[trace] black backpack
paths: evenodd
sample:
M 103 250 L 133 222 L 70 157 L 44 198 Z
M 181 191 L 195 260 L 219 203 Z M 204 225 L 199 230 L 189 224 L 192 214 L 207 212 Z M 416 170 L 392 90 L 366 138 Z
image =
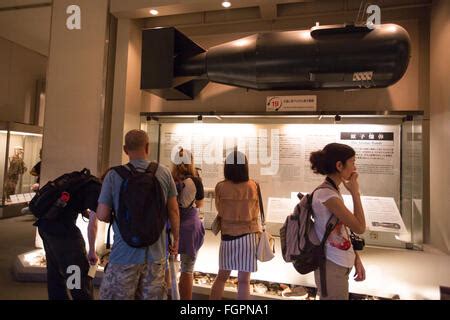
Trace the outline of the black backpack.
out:
M 32 199 L 29 204 L 29 209 L 38 219 L 54 219 L 60 216 L 64 212 L 67 205 L 76 193 L 82 188 L 89 183 L 95 181 L 96 183 L 100 183 L 98 179 L 90 174 L 90 170 L 85 168 L 85 169 L 65 174 L 52 181 L 50 181 L 36 192 L 35 196 Z
M 140 248 L 149 246 L 153 244 L 158 240 L 167 221 L 167 209 L 162 188 L 155 174 L 158 168 L 158 163 L 151 162 L 145 172 L 138 172 L 134 166 L 130 163 L 125 166 L 120 166 L 112 168 L 123 180 L 120 191 L 118 212 L 113 213 L 111 223 L 108 230 L 107 248 L 110 248 L 110 229 L 115 219 L 121 235 L 124 241 L 130 246 L 136 248 Z

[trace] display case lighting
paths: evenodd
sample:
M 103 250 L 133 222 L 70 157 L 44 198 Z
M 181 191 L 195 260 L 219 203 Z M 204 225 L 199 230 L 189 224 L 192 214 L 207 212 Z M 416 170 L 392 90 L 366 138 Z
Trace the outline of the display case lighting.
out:
M 221 117 L 226 118 L 317 118 L 317 115 L 285 115 L 279 114 L 281 115 L 221 115 Z
M 16 131 L 12 131 L 9 133 L 13 134 L 27 136 L 32 136 L 41 137 L 44 135 L 40 134 L 32 133 L 22 132 Z
M 0 130 L 0 134 L 1 133 L 7 134 L 7 131 L 5 130 Z

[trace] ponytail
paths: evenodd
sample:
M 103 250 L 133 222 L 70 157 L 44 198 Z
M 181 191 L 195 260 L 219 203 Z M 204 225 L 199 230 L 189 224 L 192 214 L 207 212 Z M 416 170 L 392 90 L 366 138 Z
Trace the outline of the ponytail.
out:
M 327 145 L 321 150 L 310 153 L 310 158 L 311 168 L 314 173 L 324 175 L 332 174 L 337 172 L 336 164 L 340 161 L 345 165 L 346 161 L 354 156 L 355 156 L 355 150 L 351 147 L 347 145 L 343 144 L 336 143 L 332 143 Z
M 318 150 L 320 151 L 312 152 L 310 156 L 311 168 L 314 172 L 315 173 L 319 174 L 326 175 L 329 170 L 327 170 L 326 165 L 327 167 L 326 155 L 324 151 L 322 150 Z

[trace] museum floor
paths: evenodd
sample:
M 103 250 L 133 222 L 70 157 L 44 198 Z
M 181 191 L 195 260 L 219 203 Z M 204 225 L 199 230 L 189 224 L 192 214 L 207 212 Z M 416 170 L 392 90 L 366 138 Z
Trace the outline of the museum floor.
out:
M 22 216 L 18 217 L 5 219 L 0 220 L 0 289 L 0 300 L 13 299 L 47 299 L 46 283 L 21 283 L 14 280 L 12 273 L 12 267 L 17 255 L 34 249 L 34 239 L 35 229 L 32 225 L 35 220 L 30 216 Z
M 35 241 L 35 227 L 32 226 L 34 220 L 32 216 L 28 215 L 12 218 L 4 219 L 0 219 L 0 300 L 47 300 L 47 294 L 46 283 L 20 282 L 14 280 L 12 272 L 13 263 L 19 254 L 35 249 L 34 245 Z M 98 293 L 96 288 L 95 294 L 97 297 Z
M 364 293 L 391 299 L 395 293 L 402 299 L 428 299 L 439 300 L 439 285 L 450 287 L 450 256 L 439 253 L 426 247 L 424 251 L 418 251 L 376 248 L 371 247 L 363 251 L 363 258 L 367 272 L 367 280 L 362 283 L 350 282 L 350 290 L 355 293 Z M 0 300 L 23 300 L 32 299 L 36 300 L 47 299 L 46 283 L 38 283 L 18 282 L 14 280 L 11 270 L 18 255 L 34 249 L 35 228 L 31 224 L 35 221 L 30 215 L 0 220 L 0 289 Z M 284 263 L 277 258 L 268 263 L 260 264 L 258 268 L 258 273 L 252 276 L 264 280 L 292 283 L 309 287 L 313 286 L 313 277 L 297 275 L 292 267 Z M 200 252 L 198 259 L 198 268 L 200 272 L 211 273 L 217 273 L 216 259 L 211 259 L 215 254 L 215 250 L 218 245 L 218 238 L 211 233 L 207 232 L 205 244 Z M 195 288 L 198 294 L 194 294 L 194 299 L 205 299 L 210 290 L 205 288 Z M 98 298 L 98 288 L 94 294 Z M 281 271 L 274 273 L 274 268 Z M 279 241 L 277 241 L 277 249 L 279 249 Z M 203 289 L 203 293 L 197 290 Z M 231 296 L 227 298 L 235 298 Z

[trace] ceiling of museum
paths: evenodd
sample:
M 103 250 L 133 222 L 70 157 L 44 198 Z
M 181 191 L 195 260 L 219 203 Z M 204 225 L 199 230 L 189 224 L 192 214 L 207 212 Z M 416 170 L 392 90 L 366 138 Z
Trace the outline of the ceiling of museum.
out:
M 338 16 L 340 22 L 354 22 L 362 2 L 379 4 L 387 14 L 393 14 L 394 11 L 419 10 L 425 6 L 429 6 L 432 0 L 381 0 L 371 1 L 349 0 L 229 0 L 233 6 L 227 9 L 221 7 L 222 0 L 110 0 L 110 7 L 112 14 L 119 18 L 126 18 L 143 19 L 144 27 L 169 26 L 177 26 L 191 34 L 199 34 L 230 33 L 239 30 L 244 31 L 263 30 L 269 28 L 285 29 L 294 22 L 310 25 L 316 19 L 320 19 L 321 23 L 333 23 Z M 0 37 L 7 39 L 45 55 L 48 55 L 50 34 L 51 4 L 52 0 L 0 0 Z M 151 17 L 150 9 L 156 9 L 160 13 L 155 17 Z
M 16 43 L 22 46 L 35 51 L 47 57 L 48 53 L 50 34 L 51 8 L 51 1 L 47 0 L 0 0 L 0 37 Z
M 242 18 L 274 19 L 287 16 L 291 16 L 301 14 L 311 14 L 327 12 L 338 12 L 348 10 L 359 10 L 361 3 L 370 4 L 378 4 L 383 7 L 388 7 L 404 5 L 420 5 L 424 3 L 431 3 L 431 0 L 374 0 L 370 1 L 354 0 L 267 0 L 229 0 L 231 7 L 226 9 L 221 6 L 222 0 L 186 0 L 182 1 L 168 0 L 129 0 L 125 1 L 121 0 L 111 0 L 111 9 L 112 13 L 119 17 L 136 18 L 140 18 L 151 17 L 150 9 L 156 9 L 159 13 L 157 19 L 166 16 L 173 16 L 191 14 L 205 14 L 207 21 L 213 22 L 221 16 L 226 15 L 233 16 L 237 18 L 242 15 L 242 12 L 246 12 Z

